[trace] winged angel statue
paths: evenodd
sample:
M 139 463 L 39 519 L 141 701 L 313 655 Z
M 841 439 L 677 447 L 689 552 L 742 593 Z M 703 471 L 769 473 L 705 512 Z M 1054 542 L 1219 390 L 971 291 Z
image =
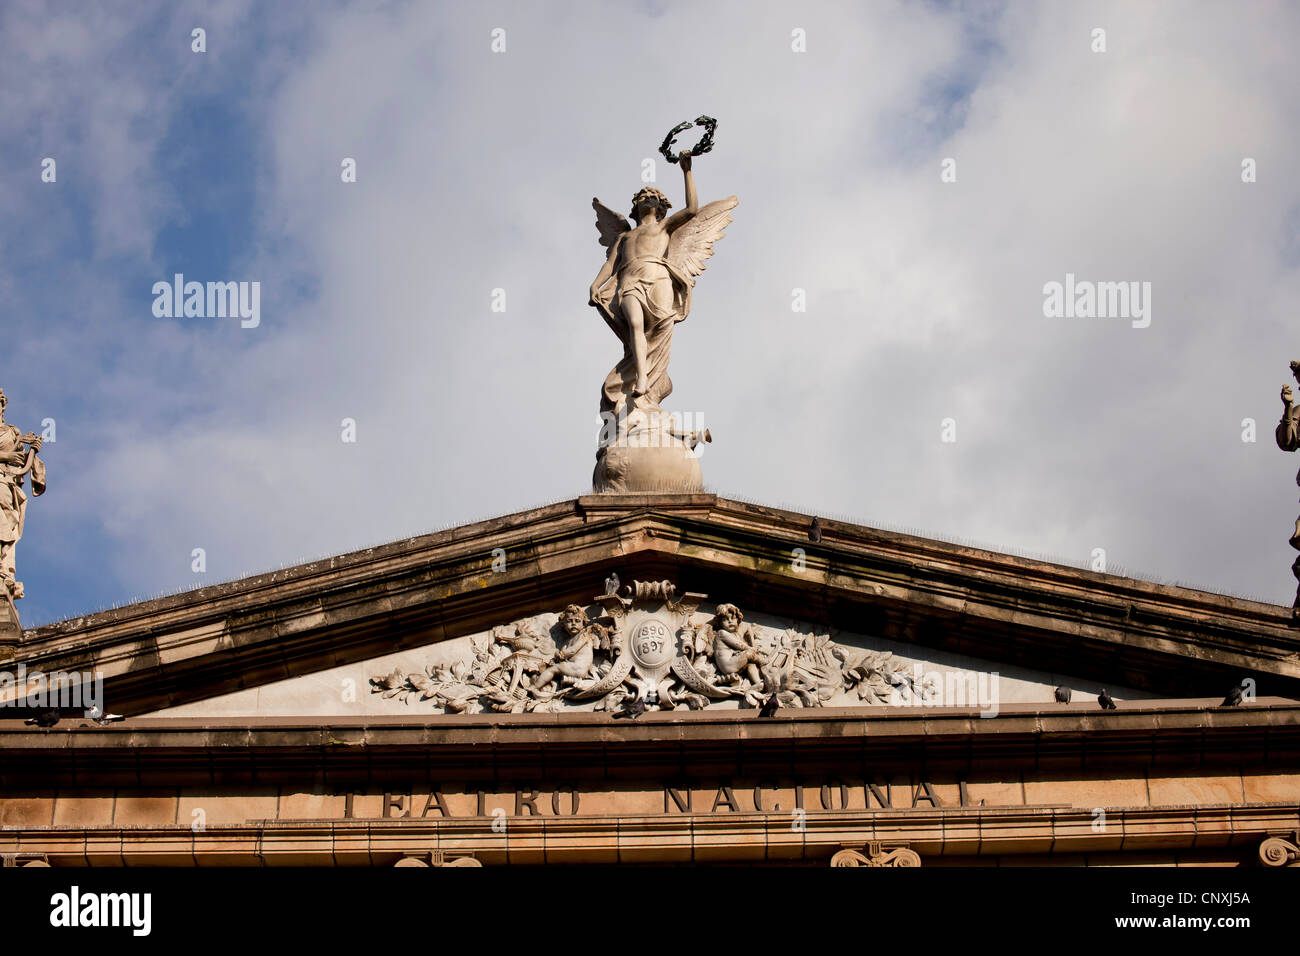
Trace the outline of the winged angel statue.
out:
M 591 285 L 590 301 L 625 347 L 623 358 L 608 375 L 603 387 L 601 411 L 622 418 L 635 409 L 658 410 L 659 404 L 673 391 L 667 371 L 673 328 L 689 314 L 694 283 L 732 218 L 729 213 L 739 203 L 735 195 L 700 207 L 693 178 L 691 151 L 684 151 L 677 159 L 683 169 L 687 207 L 669 216 L 670 202 L 660 190 L 646 186 L 633 196 L 631 216 L 634 224 L 593 198 L 601 244 L 608 250 L 607 260 Z

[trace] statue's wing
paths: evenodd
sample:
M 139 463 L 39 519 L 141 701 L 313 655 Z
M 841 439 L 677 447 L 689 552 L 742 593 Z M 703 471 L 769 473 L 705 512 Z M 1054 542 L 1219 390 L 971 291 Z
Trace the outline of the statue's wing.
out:
M 597 215 L 596 223 L 599 233 L 599 243 L 608 250 L 622 233 L 628 231 L 631 227 L 629 220 L 610 209 L 600 202 L 598 198 L 593 198 L 592 203 Z
M 713 255 L 713 244 L 724 235 L 725 227 L 734 220 L 728 213 L 738 205 L 738 198 L 734 196 L 704 205 L 687 224 L 677 229 L 670 239 L 666 259 L 689 277 L 693 285 L 694 278 L 704 271 L 706 260 Z
M 695 628 L 694 639 L 694 648 L 697 654 L 710 655 L 714 654 L 714 648 L 716 635 L 711 623 L 706 623 Z

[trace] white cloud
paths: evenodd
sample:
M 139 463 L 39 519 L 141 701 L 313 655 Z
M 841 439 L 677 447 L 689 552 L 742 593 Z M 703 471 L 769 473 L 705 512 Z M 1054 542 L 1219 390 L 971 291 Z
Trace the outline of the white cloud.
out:
M 121 570 L 125 586 L 144 591 L 185 581 L 190 541 L 208 542 L 214 578 L 585 492 L 594 456 L 598 388 L 620 347 L 584 300 L 600 261 L 589 197 L 621 209 L 666 129 L 703 111 L 720 118 L 716 149 L 695 165 L 703 201 L 735 192 L 741 205 L 697 289 L 693 315 L 675 332 L 671 407 L 703 413 L 716 438 L 704 459 L 706 480 L 721 491 L 1083 561 L 1102 545 L 1114 563 L 1168 577 L 1290 601 L 1291 464 L 1270 442 L 1291 342 L 1283 323 L 1297 291 L 1296 269 L 1283 261 L 1284 217 L 1300 200 L 1286 163 L 1298 150 L 1291 57 L 1298 15 L 1287 7 L 1012 5 L 993 17 L 915 5 L 669 4 L 660 17 L 616 5 L 418 6 L 331 10 L 278 66 L 253 110 L 267 159 L 247 277 L 263 281 L 263 328 L 215 335 L 203 364 L 204 403 L 149 435 L 121 435 L 77 482 L 82 520 L 100 515 L 132 563 Z M 1067 273 L 1154 283 L 1153 325 L 1043 319 L 1041 286 Z M 112 248 L 141 247 L 163 213 L 160 199 L 140 196 L 139 220 L 125 219 Z M 1243 155 L 1260 160 L 1260 183 L 1244 186 L 1237 173 Z M 679 173 L 661 163 L 659 185 L 680 203 Z M 1239 421 L 1258 417 L 1261 443 L 1241 445 Z M 358 419 L 359 444 L 337 440 L 342 417 Z M 140 156 L 121 155 L 111 177 L 133 178 Z M 958 444 L 939 443 L 940 419 L 958 419 Z M 489 30 L 507 28 L 508 53 L 490 54 Z M 789 312 L 793 286 L 808 289 L 808 314 Z M 358 184 L 338 181 L 343 156 L 358 160 Z M 957 157 L 958 183 L 939 182 L 942 157 Z M 1108 29 L 1108 53 L 1089 52 L 1092 27 Z M 792 27 L 808 30 L 808 53 L 789 51 Z M 508 290 L 505 315 L 488 311 L 492 288 Z M 152 92 L 122 108 L 147 111 Z

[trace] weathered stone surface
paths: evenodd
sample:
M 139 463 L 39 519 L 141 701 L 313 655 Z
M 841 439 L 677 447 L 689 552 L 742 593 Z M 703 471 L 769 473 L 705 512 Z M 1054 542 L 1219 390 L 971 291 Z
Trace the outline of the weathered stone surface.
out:
M 88 790 L 65 789 L 57 791 L 52 822 L 56 826 L 77 826 L 86 827 L 107 826 L 112 823 L 114 814 L 115 791 L 110 789 Z
M 1148 777 L 1149 798 L 1151 806 L 1178 806 L 1183 805 L 1204 806 L 1237 804 L 1246 802 L 1242 777 L 1238 775 L 1161 775 L 1153 774 Z M 1296 788 L 1294 795 L 1300 797 L 1300 788 Z
M 1268 687 L 1300 694 L 1300 644 L 1285 608 L 1083 571 L 825 520 L 820 543 L 808 542 L 809 517 L 705 495 L 592 496 L 295 568 L 27 631 L 15 654 L 30 669 L 95 669 L 104 673 L 110 709 L 131 715 L 436 641 L 458 638 L 569 603 L 590 601 L 594 588 L 614 569 L 627 578 L 646 569 L 672 573 L 682 590 L 707 590 L 755 612 L 811 618 L 916 646 L 1000 660 L 1171 697 L 1210 696 L 1243 674 L 1268 675 Z M 346 608 L 346 619 L 321 614 L 320 594 L 328 592 L 330 608 Z M 792 568 L 790 553 L 797 546 L 808 554 L 804 570 Z M 506 552 L 504 570 L 491 572 L 493 548 Z M 690 548 L 690 564 L 680 569 L 675 556 Z
M 7 792 L 0 802 L 0 827 L 47 826 L 53 820 L 54 804 L 53 794 Z
M 6 661 L 14 657 L 14 646 L 18 644 L 22 636 L 22 627 L 12 598 L 6 593 L 0 593 L 0 662 Z
M 1275 802 L 1294 802 L 1300 800 L 1300 772 L 1267 772 L 1265 773 L 1246 773 L 1242 775 L 1243 797 L 1245 801 L 1262 803 Z
M 157 788 L 152 787 L 140 790 L 125 790 L 116 796 L 113 824 L 118 827 L 129 826 L 172 824 L 177 821 L 178 795 L 176 789 Z
M 595 496 L 27 633 L 16 649 L 24 667 L 102 669 L 110 708 L 130 717 L 104 727 L 71 715 L 49 730 L 0 716 L 0 852 L 45 847 L 57 864 L 393 865 L 414 853 L 471 853 L 486 865 L 632 860 L 654 862 L 797 860 L 825 864 L 839 851 L 875 841 L 908 845 L 929 867 L 934 861 L 1240 863 L 1270 834 L 1300 827 L 1300 702 L 1272 696 L 1220 709 L 1224 686 L 1246 675 L 1268 675 L 1267 688 L 1300 695 L 1296 640 L 1286 609 L 1057 567 L 821 519 L 813 542 L 809 517 L 699 494 Z M 783 705 L 771 719 L 733 701 L 616 719 L 607 712 L 456 713 L 444 705 L 367 693 L 367 677 L 401 672 L 400 688 L 424 693 L 408 675 L 452 668 L 485 639 L 537 661 L 501 671 L 527 688 L 572 687 L 606 676 L 617 655 L 597 649 L 616 614 L 599 585 L 615 576 L 629 588 L 671 580 L 678 596 L 708 595 L 674 615 L 669 644 L 711 673 L 708 686 L 765 691 L 773 635 L 824 636 L 843 673 L 874 655 L 935 666 L 940 678 L 997 675 L 998 707 L 903 705 L 855 696 L 873 672 L 895 686 L 877 661 L 816 706 Z M 623 594 L 623 653 L 642 655 L 634 675 L 679 696 L 656 646 L 632 647 L 633 615 L 661 610 Z M 816 661 L 793 654 L 808 693 L 818 686 Z M 187 701 L 188 717 L 140 717 L 141 712 Z M 1100 685 L 1115 690 L 1121 709 L 1103 713 L 1095 702 Z M 1052 689 L 1074 677 L 1075 703 L 1056 704 Z

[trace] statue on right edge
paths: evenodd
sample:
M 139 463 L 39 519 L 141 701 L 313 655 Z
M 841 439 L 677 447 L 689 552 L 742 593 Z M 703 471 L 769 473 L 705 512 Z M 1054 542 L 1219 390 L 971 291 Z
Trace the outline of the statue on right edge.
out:
M 1289 383 L 1281 388 L 1281 400 L 1283 404 L 1283 413 L 1275 433 L 1276 440 L 1278 447 L 1287 452 L 1293 452 L 1300 448 L 1300 408 L 1295 405 L 1293 392 Z M 1296 526 L 1289 543 L 1300 552 L 1300 518 L 1297 518 Z M 1293 620 L 1300 620 L 1300 589 L 1299 587 L 1293 609 Z M 1290 367 L 1294 377 L 1300 384 L 1300 362 L 1292 361 Z M 1300 556 L 1292 566 L 1293 573 L 1300 583 Z M 1297 484 L 1300 485 L 1300 473 L 1297 473 Z

